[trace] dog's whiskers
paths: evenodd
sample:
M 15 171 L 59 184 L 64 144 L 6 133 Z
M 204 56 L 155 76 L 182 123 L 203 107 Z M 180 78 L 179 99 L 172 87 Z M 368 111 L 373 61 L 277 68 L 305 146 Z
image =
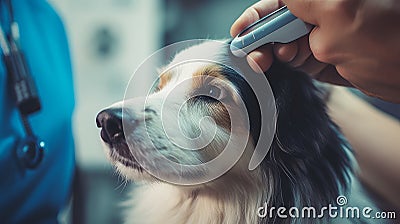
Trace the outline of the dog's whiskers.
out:
M 128 183 L 127 179 L 123 178 L 122 177 L 122 182 L 113 190 L 117 190 L 120 189 L 120 192 L 121 194 L 126 187 Z

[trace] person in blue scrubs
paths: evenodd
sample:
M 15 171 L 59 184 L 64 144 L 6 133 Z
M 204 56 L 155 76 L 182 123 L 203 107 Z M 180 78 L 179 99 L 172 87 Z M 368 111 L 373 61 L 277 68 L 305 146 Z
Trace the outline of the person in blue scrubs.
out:
M 57 217 L 59 212 L 67 203 L 71 194 L 75 163 L 74 146 L 72 134 L 71 121 L 74 105 L 72 72 L 68 44 L 62 22 L 50 5 L 45 0 L 12 0 L 14 19 L 19 24 L 20 45 L 25 54 L 28 66 L 36 84 L 41 102 L 41 110 L 29 116 L 28 119 L 36 136 L 45 142 L 46 146 L 43 159 L 37 167 L 30 169 L 23 166 L 16 155 L 17 144 L 26 137 L 19 113 L 12 95 L 12 88 L 9 84 L 9 77 L 6 71 L 3 58 L 0 61 L 0 183 L 0 223 L 57 223 Z M 0 14 L 1 26 L 6 34 L 10 32 L 10 22 L 9 11 L 5 0 L 0 0 Z

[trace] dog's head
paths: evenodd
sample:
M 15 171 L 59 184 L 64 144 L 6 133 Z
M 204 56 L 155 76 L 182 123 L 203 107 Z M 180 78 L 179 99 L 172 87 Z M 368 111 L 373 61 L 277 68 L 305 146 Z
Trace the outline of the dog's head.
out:
M 164 161 L 172 161 L 179 164 L 195 166 L 209 161 L 217 156 L 227 147 L 234 152 L 245 149 L 241 159 L 225 174 L 213 182 L 229 180 L 229 184 L 242 183 L 266 184 L 270 203 L 277 206 L 281 204 L 292 204 L 298 201 L 313 202 L 311 201 L 328 202 L 337 197 L 342 187 L 346 186 L 348 176 L 349 159 L 334 125 L 326 114 L 324 105 L 309 77 L 276 62 L 266 74 L 275 98 L 277 115 L 276 133 L 267 156 L 255 171 L 248 170 L 249 159 L 260 136 L 260 105 L 253 90 L 238 72 L 231 68 L 211 61 L 222 61 L 233 64 L 236 59 L 230 53 L 229 49 L 206 43 L 190 48 L 178 54 L 173 61 L 202 52 L 212 59 L 210 62 L 200 61 L 180 64 L 162 71 L 152 93 L 146 97 L 130 99 L 113 105 L 99 113 L 97 117 L 97 125 L 102 128 L 101 137 L 106 145 L 107 155 L 120 173 L 129 179 L 137 179 L 158 180 L 152 176 L 173 176 L 194 177 L 205 174 L 206 170 L 181 170 Z M 156 170 L 150 175 L 145 168 L 146 164 Z
M 253 149 L 253 143 L 257 136 L 259 126 L 260 112 L 255 96 L 250 87 L 245 81 L 235 70 L 228 66 L 216 63 L 213 61 L 226 61 L 229 51 L 220 47 L 227 45 L 214 42 L 207 42 L 185 50 L 176 56 L 174 60 L 160 72 L 159 77 L 149 96 L 127 99 L 122 102 L 115 104 L 99 113 L 97 117 L 97 125 L 102 128 L 101 136 L 107 147 L 107 153 L 111 162 L 116 165 L 119 172 L 130 179 L 143 179 L 152 180 L 161 177 L 196 178 L 200 175 L 207 175 L 210 168 L 205 168 L 197 165 L 211 161 L 225 149 L 237 155 L 244 153 L 243 158 L 237 163 L 243 165 L 235 175 L 239 175 L 241 170 L 247 170 L 249 156 Z M 182 169 L 180 165 L 197 166 L 197 168 Z M 197 55 L 203 59 L 186 62 Z M 172 163 L 179 164 L 173 167 Z

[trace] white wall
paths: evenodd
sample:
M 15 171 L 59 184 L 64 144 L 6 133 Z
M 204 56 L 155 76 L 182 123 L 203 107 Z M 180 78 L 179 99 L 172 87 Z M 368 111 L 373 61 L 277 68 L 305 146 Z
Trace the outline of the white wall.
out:
M 163 32 L 161 28 L 161 22 L 163 18 L 162 0 L 52 0 L 51 2 L 58 11 L 64 21 L 69 39 L 73 65 L 75 83 L 76 105 L 74 120 L 74 131 L 77 157 L 79 165 L 85 167 L 103 166 L 107 164 L 102 148 L 99 136 L 99 130 L 95 124 L 95 115 L 103 108 L 117 101 L 122 100 L 126 86 L 131 75 L 141 62 L 161 46 L 161 36 Z

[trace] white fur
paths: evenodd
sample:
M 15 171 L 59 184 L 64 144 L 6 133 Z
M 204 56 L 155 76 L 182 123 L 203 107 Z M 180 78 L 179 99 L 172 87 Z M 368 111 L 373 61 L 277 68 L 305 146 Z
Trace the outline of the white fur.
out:
M 256 215 L 257 209 L 270 199 L 273 194 L 280 194 L 279 189 L 272 189 L 272 179 L 261 172 L 258 168 L 250 172 L 247 168 L 253 145 L 249 144 L 249 148 L 235 166 L 228 172 L 214 181 L 205 184 L 193 186 L 181 186 L 170 184 L 157 180 L 148 174 L 126 166 L 109 156 L 110 161 L 114 164 L 118 172 L 126 179 L 135 181 L 138 185 L 133 189 L 130 200 L 125 203 L 125 223 L 130 224 L 233 224 L 256 224 L 266 221 L 261 219 Z M 174 75 L 171 81 L 160 91 L 151 95 L 147 99 L 147 105 L 159 112 L 163 99 L 183 81 L 191 78 L 192 74 L 205 65 L 205 61 L 183 64 L 178 68 L 172 68 Z M 171 65 L 180 64 L 188 59 L 197 58 L 209 59 L 210 61 L 217 60 L 220 45 L 213 42 L 207 42 L 202 45 L 187 49 L 176 56 Z M 131 134 L 136 143 L 135 147 L 146 147 L 141 127 Z M 177 122 L 167 118 L 177 113 L 179 109 L 167 106 L 166 117 L 160 120 L 168 122 Z M 184 100 L 184 96 L 190 89 L 190 85 L 186 84 L 181 87 L 181 91 L 177 96 L 177 102 Z M 217 136 L 222 141 L 226 141 L 228 137 L 223 134 Z M 168 139 L 162 139 L 159 144 L 169 145 Z M 132 106 L 132 110 L 138 109 L 133 102 L 124 102 Z M 210 146 L 214 153 L 218 153 L 215 144 Z M 352 180 L 354 184 L 354 189 L 359 187 L 356 180 Z M 192 114 L 188 117 L 194 120 L 197 115 Z M 154 127 L 155 135 L 160 130 Z M 164 70 L 170 69 L 168 65 Z M 355 199 L 359 197 L 354 193 Z M 175 127 L 173 123 L 171 127 Z

